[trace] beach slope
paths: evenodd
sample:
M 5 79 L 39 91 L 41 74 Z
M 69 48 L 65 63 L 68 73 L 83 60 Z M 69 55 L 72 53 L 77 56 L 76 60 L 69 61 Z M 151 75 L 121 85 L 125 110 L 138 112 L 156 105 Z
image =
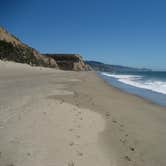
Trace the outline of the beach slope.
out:
M 161 166 L 166 165 L 166 161 L 165 157 L 166 151 L 165 145 L 166 135 L 165 129 L 166 123 L 166 109 L 155 105 L 135 96 L 127 94 L 107 85 L 104 81 L 97 77 L 94 72 L 70 72 L 38 67 L 33 67 L 23 64 L 19 64 L 11 62 L 4 62 L 0 61 L 0 153 L 0 165 L 7 166 L 73 166 L 110 166 L 128 166 L 133 165 L 138 166 L 142 165 L 149 166 Z

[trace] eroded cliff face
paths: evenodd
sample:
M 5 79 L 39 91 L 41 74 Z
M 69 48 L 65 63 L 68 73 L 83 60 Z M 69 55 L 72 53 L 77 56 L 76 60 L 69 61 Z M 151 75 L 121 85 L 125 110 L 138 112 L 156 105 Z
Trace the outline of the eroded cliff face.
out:
M 0 59 L 3 60 L 14 61 L 20 63 L 26 63 L 33 66 L 38 66 L 49 67 L 63 70 L 82 71 L 86 71 L 90 70 L 90 67 L 86 64 L 84 62 L 82 58 L 79 54 L 41 54 L 36 50 L 23 43 L 16 37 L 8 32 L 3 28 L 0 27 Z
M 26 63 L 33 66 L 42 66 L 47 67 L 58 68 L 58 66 L 56 62 L 53 58 L 49 57 L 46 57 L 42 55 L 36 50 L 23 43 L 17 38 L 13 35 L 8 32 L 3 28 L 0 27 L 0 59 L 3 60 L 14 61 L 20 63 Z
M 89 66 L 85 64 L 82 58 L 79 54 L 44 54 L 44 56 L 53 58 L 57 63 L 59 69 L 64 70 L 80 71 L 86 71 L 90 70 Z

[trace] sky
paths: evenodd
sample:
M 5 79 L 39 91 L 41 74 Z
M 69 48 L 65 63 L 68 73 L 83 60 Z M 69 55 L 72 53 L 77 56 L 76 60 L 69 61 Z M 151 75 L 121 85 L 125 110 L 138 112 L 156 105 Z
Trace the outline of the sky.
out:
M 6 0 L 4 1 L 0 0 L 0 25 L 7 29 L 10 32 L 15 35 L 25 43 L 36 49 L 42 53 L 78 53 L 82 55 L 84 59 L 100 61 L 105 63 L 122 65 L 134 67 L 144 67 L 151 68 L 155 70 L 166 70 L 166 0 Z

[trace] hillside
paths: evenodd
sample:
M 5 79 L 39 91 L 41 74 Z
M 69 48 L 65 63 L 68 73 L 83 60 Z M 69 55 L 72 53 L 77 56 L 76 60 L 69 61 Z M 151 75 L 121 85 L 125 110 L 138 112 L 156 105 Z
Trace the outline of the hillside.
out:
M 25 63 L 34 66 L 39 66 L 50 67 L 63 70 L 83 71 L 85 71 L 90 70 L 89 66 L 85 64 L 81 56 L 77 54 L 41 54 L 36 50 L 23 43 L 16 37 L 8 32 L 3 28 L 0 27 L 0 59 L 3 60 L 12 61 L 20 63 Z
M 89 67 L 90 65 L 92 69 L 96 71 L 111 72 L 136 72 L 147 71 L 151 71 L 150 69 L 142 68 L 136 68 L 128 67 L 124 66 L 116 65 L 105 64 L 100 62 L 94 61 L 86 61 L 85 63 L 89 65 Z
M 20 63 L 26 63 L 33 66 L 38 66 L 51 67 L 58 68 L 58 67 L 55 60 L 49 57 L 46 57 L 42 55 L 36 50 L 23 43 L 16 37 L 8 32 L 3 28 L 0 28 L 0 59 L 3 60 L 14 61 Z

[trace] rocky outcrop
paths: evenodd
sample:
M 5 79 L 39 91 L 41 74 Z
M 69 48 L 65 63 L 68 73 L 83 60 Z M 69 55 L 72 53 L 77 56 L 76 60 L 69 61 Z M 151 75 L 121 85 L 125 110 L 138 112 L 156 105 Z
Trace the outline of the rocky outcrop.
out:
M 85 64 L 82 58 L 79 54 L 44 54 L 44 56 L 53 58 L 56 61 L 59 68 L 59 69 L 66 70 L 81 71 L 86 71 L 90 70 L 89 66 Z
M 29 64 L 33 66 L 42 66 L 47 67 L 58 68 L 58 66 L 56 62 L 53 58 L 44 56 L 42 55 L 36 50 L 23 43 L 17 38 L 13 35 L 8 32 L 3 28 L 0 28 L 0 59 L 3 60 L 14 61 L 20 63 L 25 63 Z

